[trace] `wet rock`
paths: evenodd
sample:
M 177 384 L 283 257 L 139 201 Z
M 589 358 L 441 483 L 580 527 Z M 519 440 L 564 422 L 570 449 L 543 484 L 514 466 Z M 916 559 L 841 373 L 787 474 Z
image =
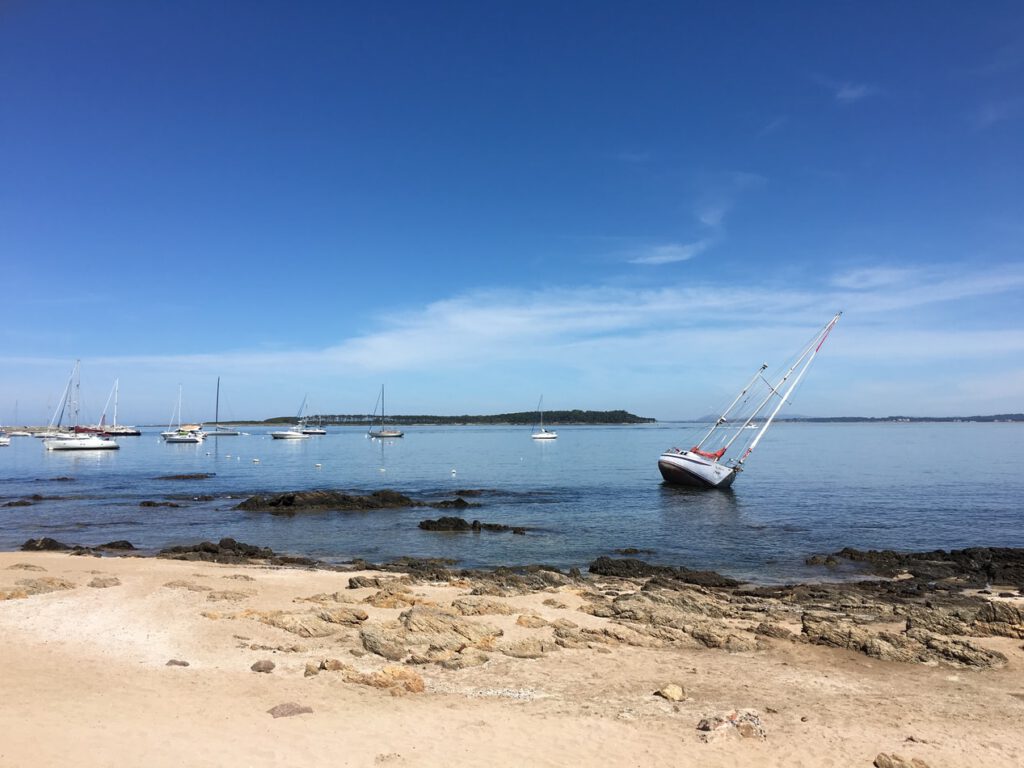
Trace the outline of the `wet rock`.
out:
M 121 585 L 121 581 L 115 576 L 102 577 L 96 576 L 86 586 L 94 588 L 107 588 Z
M 49 537 L 44 537 L 37 539 L 30 539 L 21 545 L 20 549 L 23 551 L 63 551 L 72 549 L 72 547 Z
M 128 540 L 117 540 L 96 546 L 94 549 L 107 550 L 121 550 L 126 551 L 135 550 L 135 548 Z
M 165 666 L 175 666 L 186 667 L 190 666 L 189 662 L 187 661 L 176 659 L 171 659 L 167 661 Z
M 293 515 L 301 511 L 325 510 L 338 511 L 369 511 L 421 506 L 425 506 L 424 502 L 414 500 L 396 491 L 390 490 L 381 490 L 365 496 L 353 495 L 337 491 L 319 490 L 289 492 L 268 496 L 253 496 L 240 503 L 234 508 L 249 511 L 266 511 L 279 515 Z
M 185 474 L 175 474 L 155 477 L 154 480 L 198 480 L 211 478 L 215 476 L 215 473 L 189 473 Z
M 442 509 L 454 508 L 461 509 L 480 505 L 472 504 L 461 497 L 456 497 L 455 499 L 436 502 L 430 504 L 431 507 Z
M 246 544 L 230 538 L 222 538 L 218 543 L 206 541 L 192 546 L 176 546 L 161 550 L 157 556 L 163 558 L 182 560 L 215 562 L 227 564 L 247 564 L 255 561 L 281 565 L 315 566 L 319 562 L 310 558 L 279 555 L 269 548 Z
M 676 684 L 669 684 L 655 692 L 655 695 L 659 696 L 669 701 L 677 702 L 682 701 L 685 697 L 685 693 L 683 688 Z
M 463 518 L 455 517 L 442 517 L 435 520 L 426 520 L 420 521 L 418 527 L 423 530 L 434 531 L 457 532 L 467 532 L 473 530 L 471 524 Z
M 835 555 L 814 555 L 805 559 L 805 564 L 811 566 L 825 566 L 831 568 L 835 568 L 840 565 L 840 561 Z
M 269 673 L 273 671 L 276 666 L 273 661 L 265 659 L 255 662 L 250 668 L 251 670 L 258 673 Z
M 161 502 L 149 500 L 145 500 L 139 503 L 139 506 L 143 508 L 158 508 L 162 507 L 171 508 L 179 508 L 181 505 L 171 501 L 163 501 Z
M 737 587 L 741 582 L 710 571 L 696 571 L 680 567 L 651 565 L 644 561 L 632 558 L 618 558 L 600 557 L 590 564 L 589 571 L 596 575 L 635 579 L 658 576 L 684 583 L 712 587 Z
M 983 587 L 987 584 L 1024 584 L 1024 548 L 998 548 L 976 547 L 961 550 L 903 553 L 889 550 L 877 551 L 865 551 L 849 548 L 836 552 L 835 556 L 866 565 L 871 572 L 886 576 L 895 576 L 906 571 L 916 579 L 924 581 L 952 580 L 962 586 Z
M 628 548 L 617 549 L 613 550 L 614 554 L 625 556 L 632 556 L 644 554 L 655 554 L 655 550 L 628 547 Z
M 293 702 L 287 702 L 275 706 L 266 712 L 274 718 L 289 717 L 301 714 L 309 714 L 314 712 L 311 707 Z
M 33 502 L 25 499 L 20 500 L 15 500 L 7 502 L 2 506 L 11 508 L 18 507 L 24 507 L 31 506 Z

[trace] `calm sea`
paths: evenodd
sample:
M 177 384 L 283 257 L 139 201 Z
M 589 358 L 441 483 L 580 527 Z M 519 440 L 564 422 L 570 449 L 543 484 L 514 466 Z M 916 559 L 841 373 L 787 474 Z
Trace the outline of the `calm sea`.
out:
M 138 438 L 122 438 L 119 452 L 48 453 L 39 439 L 17 438 L 0 451 L 0 550 L 15 550 L 28 538 L 49 536 L 68 543 L 92 545 L 125 538 L 144 551 L 228 536 L 282 552 L 338 561 L 359 557 L 382 562 L 401 555 L 452 557 L 466 567 L 538 563 L 579 567 L 625 546 L 653 550 L 644 560 L 713 570 L 761 582 L 822 577 L 822 572 L 803 565 L 805 556 L 849 547 L 919 550 L 975 545 L 1024 547 L 1024 424 L 778 424 L 772 428 L 731 491 L 693 491 L 663 486 L 655 463 L 664 448 L 691 445 L 700 426 L 663 424 L 625 427 L 560 427 L 557 441 L 532 441 L 528 429 L 505 427 L 427 427 L 406 429 L 406 438 L 383 443 L 367 439 L 360 428 L 334 428 L 329 435 L 302 441 L 274 441 L 260 428 L 242 436 L 211 439 L 198 446 L 163 444 L 156 428 Z M 437 509 L 417 509 L 363 513 L 312 513 L 290 518 L 238 511 L 232 507 L 250 493 L 326 488 L 366 492 L 389 487 L 423 499 L 451 498 L 458 489 L 487 489 L 478 507 L 457 513 L 469 519 L 531 527 L 530 534 L 439 534 L 418 530 L 419 520 L 448 513 Z M 213 478 L 195 481 L 156 480 L 159 475 L 212 472 Z M 141 500 L 178 500 L 182 508 L 142 508 Z M 26 507 L 6 507 L 2 504 L 34 494 L 46 497 Z M 215 496 L 215 501 L 192 501 L 198 494 Z

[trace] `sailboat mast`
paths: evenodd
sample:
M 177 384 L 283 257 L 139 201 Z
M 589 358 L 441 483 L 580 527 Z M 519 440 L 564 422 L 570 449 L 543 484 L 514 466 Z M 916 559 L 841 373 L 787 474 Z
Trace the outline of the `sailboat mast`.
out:
M 705 435 L 693 448 L 699 449 L 710 437 L 719 426 L 726 422 L 728 415 L 755 382 L 767 368 L 768 364 L 764 363 L 754 375 L 750 381 L 741 391 L 730 405 L 726 408 L 710 430 Z
M 77 360 L 76 365 L 72 372 L 50 423 L 51 427 L 59 428 L 61 424 L 68 399 L 70 394 L 75 371 L 77 368 Z
M 80 398 L 80 361 L 76 361 L 74 372 L 75 374 L 74 399 L 74 425 L 76 428 L 79 424 Z
M 116 427 L 118 423 L 117 419 L 118 407 L 119 383 L 119 379 L 116 378 L 114 385 L 114 403 L 113 422 L 113 426 Z
M 215 423 L 219 428 L 219 396 L 220 382 L 220 378 L 218 375 L 217 380 L 216 388 L 215 411 Z
M 803 360 L 803 366 L 764 424 L 761 429 L 737 463 L 737 466 L 742 465 L 757 446 L 777 415 L 805 374 L 833 328 L 840 318 L 843 312 L 839 312 L 812 341 L 805 351 L 785 376 L 783 382 Z

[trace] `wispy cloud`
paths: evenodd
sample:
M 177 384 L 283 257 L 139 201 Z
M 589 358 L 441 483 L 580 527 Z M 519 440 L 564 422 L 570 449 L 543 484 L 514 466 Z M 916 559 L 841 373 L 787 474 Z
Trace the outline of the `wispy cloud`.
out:
M 835 101 L 841 104 L 852 104 L 863 100 L 878 93 L 880 89 L 876 86 L 866 83 L 850 81 L 842 81 L 819 75 L 813 75 L 812 80 L 830 91 Z
M 779 116 L 774 118 L 764 125 L 757 133 L 757 137 L 763 137 L 775 133 L 784 127 L 789 121 L 788 116 Z
M 708 239 L 704 239 L 696 242 L 684 244 L 674 243 L 657 245 L 647 248 L 644 252 L 629 259 L 629 263 L 644 265 L 661 265 L 686 261 L 690 260 L 708 248 L 712 242 Z
M 984 130 L 996 124 L 1015 117 L 1020 113 L 1021 99 L 1003 99 L 988 102 L 982 105 L 969 116 L 969 121 L 975 129 Z

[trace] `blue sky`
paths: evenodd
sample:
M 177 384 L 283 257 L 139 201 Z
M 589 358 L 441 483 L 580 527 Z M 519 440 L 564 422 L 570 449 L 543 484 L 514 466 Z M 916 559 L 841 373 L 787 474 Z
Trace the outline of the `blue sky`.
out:
M 945 415 L 1024 411 L 1024 10 L 1019 3 L 508 3 L 70 2 L 13 0 L 0 6 L 0 262 L 5 290 L 0 341 L 0 421 L 40 421 L 57 399 L 75 358 L 81 358 L 85 409 L 98 412 L 115 376 L 121 379 L 121 417 L 140 422 L 165 420 L 183 384 L 187 418 L 209 418 L 218 374 L 229 415 L 257 418 L 294 412 L 307 392 L 314 411 L 370 411 L 383 381 L 394 412 L 455 414 L 529 410 L 543 391 L 548 408 L 620 408 L 664 419 L 701 415 L 725 402 L 762 360 L 779 365 L 840 308 L 845 316 L 798 394 L 792 411 L 815 415 Z

